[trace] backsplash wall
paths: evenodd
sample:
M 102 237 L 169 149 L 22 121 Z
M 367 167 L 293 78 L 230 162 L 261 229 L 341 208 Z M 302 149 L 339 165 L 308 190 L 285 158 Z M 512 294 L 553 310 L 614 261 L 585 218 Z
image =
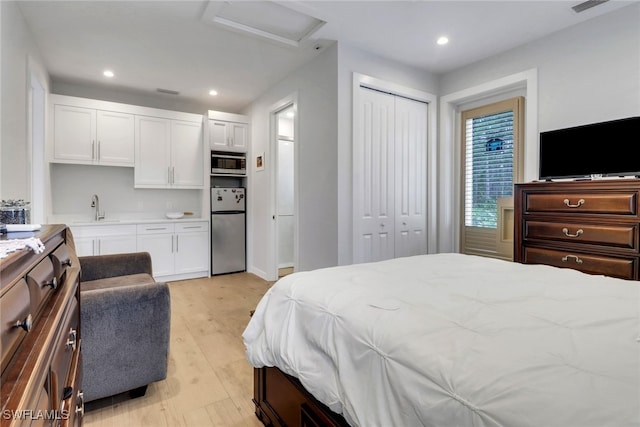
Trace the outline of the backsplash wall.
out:
M 92 194 L 98 195 L 100 202 L 100 210 L 104 211 L 106 218 L 129 220 L 164 218 L 167 211 L 189 211 L 194 213 L 194 217 L 200 217 L 202 210 L 202 190 L 142 189 L 134 189 L 134 169 L 123 167 L 93 166 L 51 163 L 51 186 L 52 208 L 48 222 L 56 222 L 61 220 L 91 220 L 95 211 L 91 206 Z

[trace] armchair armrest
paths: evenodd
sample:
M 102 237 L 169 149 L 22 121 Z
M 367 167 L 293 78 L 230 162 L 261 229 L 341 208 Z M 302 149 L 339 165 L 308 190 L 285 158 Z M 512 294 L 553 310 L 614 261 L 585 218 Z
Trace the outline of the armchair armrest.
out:
M 152 267 L 150 254 L 147 252 L 130 253 L 109 255 L 87 256 L 79 257 L 81 272 L 81 281 L 88 281 L 134 274 L 145 273 L 152 275 Z

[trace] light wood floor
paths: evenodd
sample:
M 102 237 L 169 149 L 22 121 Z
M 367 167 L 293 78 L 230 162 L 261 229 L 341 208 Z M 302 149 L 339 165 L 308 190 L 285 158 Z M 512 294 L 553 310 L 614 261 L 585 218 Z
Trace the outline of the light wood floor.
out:
M 90 403 L 83 422 L 89 427 L 124 426 L 262 426 L 255 416 L 252 402 L 253 392 L 253 369 L 246 360 L 241 335 L 250 318 L 249 313 L 272 284 L 248 273 L 239 273 L 170 283 L 171 302 L 172 306 L 170 353 L 167 379 L 150 385 L 145 396 L 135 399 L 113 398 Z

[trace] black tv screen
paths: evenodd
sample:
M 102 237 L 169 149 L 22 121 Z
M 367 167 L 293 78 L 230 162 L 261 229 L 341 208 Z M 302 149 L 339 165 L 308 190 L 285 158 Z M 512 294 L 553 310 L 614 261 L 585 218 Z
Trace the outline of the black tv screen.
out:
M 640 117 L 631 117 L 622 119 L 544 132 L 540 133 L 539 171 L 540 179 L 544 180 L 570 178 L 586 178 L 594 175 L 609 176 L 640 176 L 640 156 L 636 153 L 640 147 Z

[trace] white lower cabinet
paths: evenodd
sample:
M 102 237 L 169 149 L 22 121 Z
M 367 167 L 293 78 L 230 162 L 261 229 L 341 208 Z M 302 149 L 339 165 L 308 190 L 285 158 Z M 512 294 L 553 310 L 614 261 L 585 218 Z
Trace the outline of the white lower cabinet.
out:
M 155 278 L 177 280 L 207 276 L 209 268 L 209 256 L 208 245 L 209 239 L 208 224 L 205 220 L 201 222 L 152 223 L 137 225 L 137 245 L 138 251 L 145 251 L 150 253 L 152 260 L 153 274 Z
M 74 226 L 70 226 L 73 235 L 76 248 L 76 252 L 78 256 L 82 256 L 103 255 L 134 252 L 137 250 L 136 233 L 136 225 L 104 225 Z

